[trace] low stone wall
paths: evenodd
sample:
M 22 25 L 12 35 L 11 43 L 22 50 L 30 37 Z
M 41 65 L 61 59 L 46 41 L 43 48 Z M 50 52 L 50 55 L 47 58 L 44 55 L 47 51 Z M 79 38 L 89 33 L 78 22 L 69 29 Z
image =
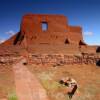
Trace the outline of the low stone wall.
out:
M 10 65 L 16 62 L 19 58 L 19 56 L 11 55 L 7 54 L 9 55 L 0 55 L 0 65 Z
M 100 56 L 99 56 L 95 54 L 82 54 L 81 56 L 77 55 L 66 55 L 58 54 L 54 55 L 42 54 L 34 54 L 29 57 L 30 61 L 29 59 L 30 63 L 39 64 L 49 64 L 58 65 L 73 64 L 96 64 L 96 63 L 100 58 Z
M 77 64 L 96 64 L 100 59 L 100 55 L 96 54 L 87 54 L 75 55 L 71 55 L 57 54 L 30 54 L 28 59 L 29 63 L 38 65 L 41 64 L 47 64 L 56 65 L 54 66 L 58 65 L 58 66 L 62 65 Z M 14 56 L 10 55 L 2 56 L 0 54 L 0 65 L 5 64 L 12 64 L 19 60 L 20 58 L 20 56 L 16 56 L 12 55 Z

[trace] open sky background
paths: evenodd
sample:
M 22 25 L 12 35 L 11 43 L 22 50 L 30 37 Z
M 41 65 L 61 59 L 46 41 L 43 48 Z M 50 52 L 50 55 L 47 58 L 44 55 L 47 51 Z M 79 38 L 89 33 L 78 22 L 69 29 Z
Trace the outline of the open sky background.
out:
M 93 44 L 100 45 L 100 0 L 0 0 L 0 41 L 2 41 L 9 38 L 11 35 L 19 31 L 20 27 L 20 24 L 22 16 L 28 13 L 43 14 L 61 14 L 65 15 L 68 19 L 69 24 L 74 26 L 75 25 L 82 26 L 83 30 L 83 34 L 85 42 L 89 44 Z

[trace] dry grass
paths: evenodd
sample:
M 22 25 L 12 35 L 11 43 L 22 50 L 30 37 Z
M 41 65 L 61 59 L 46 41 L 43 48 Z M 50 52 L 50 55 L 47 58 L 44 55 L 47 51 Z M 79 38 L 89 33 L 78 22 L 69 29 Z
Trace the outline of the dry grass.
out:
M 48 94 L 51 99 L 52 100 L 69 100 L 66 90 L 68 89 L 64 86 L 59 84 L 59 80 L 63 77 L 71 77 L 75 79 L 78 83 L 78 88 L 77 92 L 73 98 L 75 100 L 99 100 L 99 96 L 98 96 L 100 92 L 99 88 L 100 84 L 100 69 L 94 65 L 71 65 L 67 66 L 67 65 L 65 66 L 56 66 L 55 68 L 51 66 L 52 67 L 46 68 L 46 69 L 45 71 L 43 67 L 41 67 L 37 66 L 37 69 L 35 68 L 35 71 L 34 71 L 33 71 L 39 79 L 44 88 L 46 89 Z M 33 69 L 34 70 L 34 67 L 32 66 L 31 66 Z M 39 71 L 37 71 L 38 69 L 39 67 Z
M 7 100 L 18 100 L 18 98 L 16 94 L 16 92 L 11 92 L 9 93 L 7 98 L 9 99 Z
M 0 98 L 7 97 L 7 94 L 14 89 L 15 85 L 14 87 L 14 78 L 12 77 L 14 77 L 13 73 L 12 68 L 11 66 L 0 66 Z
M 100 68 L 94 65 L 75 65 L 55 66 L 57 67 L 49 66 L 50 67 L 46 66 L 32 65 L 28 65 L 28 69 L 33 73 L 36 74 L 36 78 L 37 76 L 43 86 L 47 91 L 48 96 L 52 99 L 50 100 L 69 100 L 68 96 L 66 90 L 67 92 L 67 90 L 66 86 L 62 85 L 59 84 L 59 80 L 63 77 L 71 77 L 75 79 L 78 83 L 78 88 L 77 92 L 73 98 L 75 100 L 99 100 L 100 98 L 100 88 L 99 90 L 100 84 Z M 16 95 L 12 92 L 14 89 L 15 88 L 13 80 L 13 76 L 12 69 L 7 69 L 7 67 L 0 69 L 0 92 L 2 92 L 2 94 L 9 94 L 9 99 L 11 96 L 11 100 L 16 100 Z M 2 68 L 1 65 L 0 67 Z M 0 96 L 2 97 L 1 94 Z

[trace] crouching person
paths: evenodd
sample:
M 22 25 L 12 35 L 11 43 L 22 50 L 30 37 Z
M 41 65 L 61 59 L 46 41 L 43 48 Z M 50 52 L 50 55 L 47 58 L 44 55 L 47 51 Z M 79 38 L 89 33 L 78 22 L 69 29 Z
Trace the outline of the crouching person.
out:
M 68 87 L 67 90 L 68 88 L 68 92 L 67 93 L 70 99 L 72 98 L 75 93 L 77 89 L 78 88 L 77 83 L 74 79 L 67 77 L 66 78 L 62 78 L 59 82 L 59 83 Z
M 77 85 L 76 83 L 73 87 L 72 91 L 70 92 L 68 92 L 69 98 L 71 99 L 75 93 L 77 89 Z
M 74 79 L 69 79 L 68 81 L 67 79 L 69 86 L 70 89 L 71 87 L 71 91 L 69 92 L 68 93 L 70 99 L 72 99 L 72 98 L 75 93 L 77 89 L 78 88 L 77 83 Z

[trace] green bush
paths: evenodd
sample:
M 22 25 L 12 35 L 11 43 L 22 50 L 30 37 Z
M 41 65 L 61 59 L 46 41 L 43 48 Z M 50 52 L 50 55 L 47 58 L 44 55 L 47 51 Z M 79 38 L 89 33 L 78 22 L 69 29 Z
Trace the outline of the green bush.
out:
M 16 93 L 10 93 L 8 96 L 8 100 L 18 100 Z

